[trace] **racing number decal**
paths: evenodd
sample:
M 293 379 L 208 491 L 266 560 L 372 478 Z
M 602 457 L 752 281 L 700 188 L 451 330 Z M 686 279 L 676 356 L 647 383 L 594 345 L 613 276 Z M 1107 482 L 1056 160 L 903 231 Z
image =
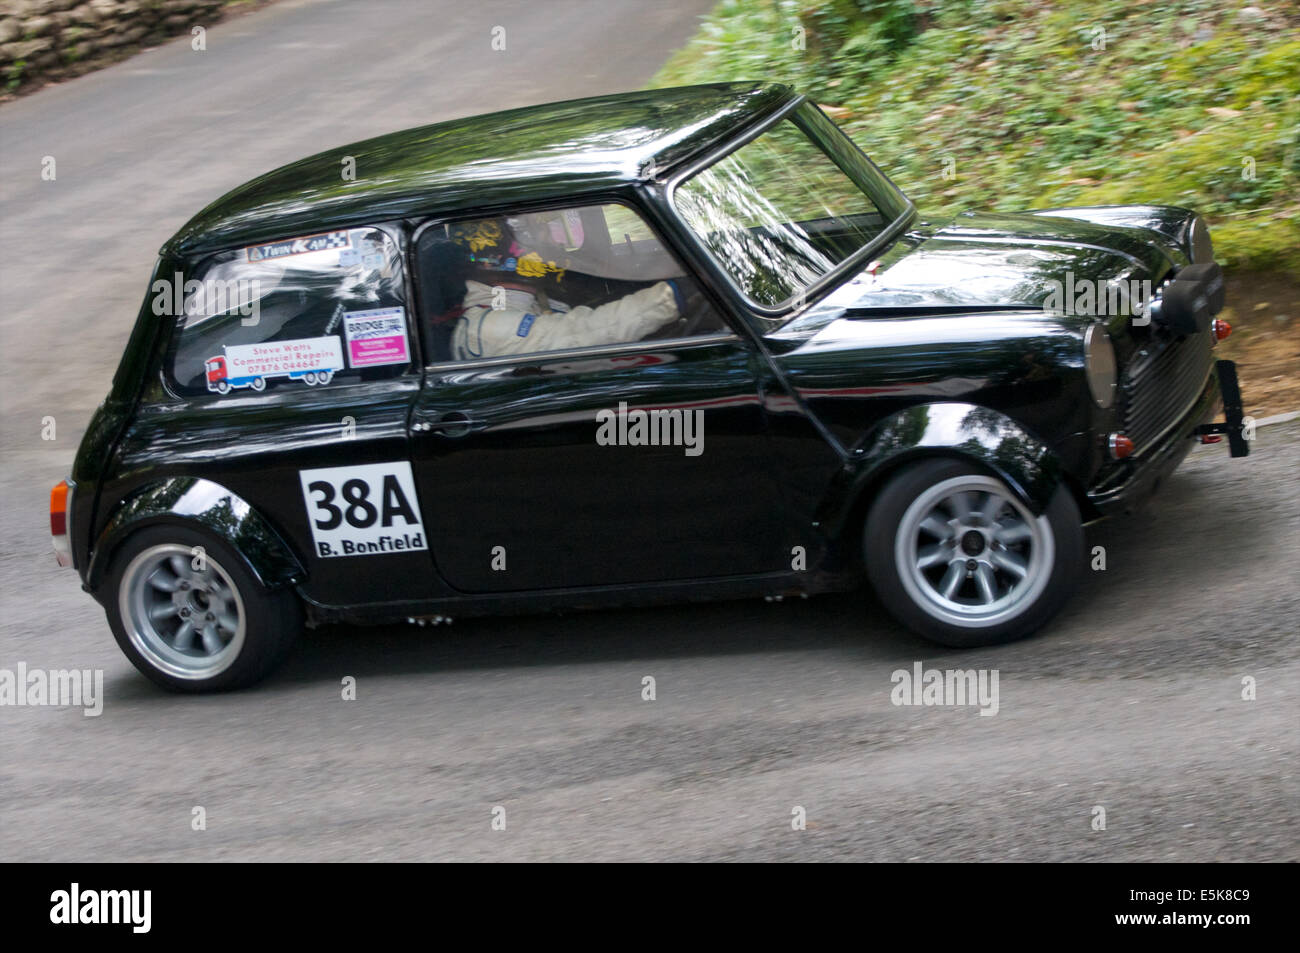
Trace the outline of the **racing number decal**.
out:
M 384 554 L 427 549 L 425 537 L 409 461 L 356 466 L 326 468 L 300 471 L 302 489 L 317 555 L 322 558 Z

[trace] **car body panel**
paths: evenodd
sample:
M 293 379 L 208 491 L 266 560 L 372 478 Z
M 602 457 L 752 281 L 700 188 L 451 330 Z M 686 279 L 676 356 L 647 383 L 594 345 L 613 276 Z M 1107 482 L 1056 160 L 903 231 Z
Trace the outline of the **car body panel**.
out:
M 1060 462 L 1051 449 L 1008 416 L 982 405 L 957 402 L 913 405 L 879 421 L 853 450 L 853 466 L 842 471 L 836 486 L 826 493 L 819 516 L 830 534 L 837 535 L 845 528 L 855 502 L 899 468 L 921 458 L 948 456 L 978 464 L 998 476 L 1038 515 L 1045 509 L 1060 481 Z
M 246 566 L 260 583 L 270 589 L 278 589 L 300 581 L 306 576 L 301 563 L 260 512 L 228 489 L 210 481 L 191 477 L 174 477 L 151 482 L 140 488 L 114 509 L 95 545 L 95 556 L 87 569 L 87 584 L 92 591 L 98 591 L 118 545 L 131 533 L 148 526 L 171 524 L 202 526 L 228 542 L 244 558 Z
M 1177 250 L 1180 263 L 1190 263 L 1194 257 L 1193 228 L 1196 216 L 1192 210 L 1174 206 L 1128 205 L 1124 206 L 1081 206 L 1039 210 L 1033 210 L 1030 214 L 1045 217 L 1073 219 L 1111 228 L 1134 228 L 1159 233 L 1171 242 Z
M 732 334 L 667 344 L 644 342 L 633 351 L 585 358 L 551 353 L 495 366 L 431 369 L 415 413 L 412 456 L 421 496 L 433 510 L 425 518 L 440 573 L 456 589 L 468 592 L 645 583 L 775 571 L 789 563 L 784 507 L 754 373 L 756 349 Z M 641 419 L 648 410 L 677 415 L 689 444 L 633 447 L 599 443 L 602 411 L 608 435 Z M 492 549 L 499 548 L 509 572 L 493 569 Z M 466 423 L 439 429 L 448 417 Z
M 116 464 L 102 491 L 108 499 L 128 499 L 160 476 L 175 479 L 202 477 L 218 483 L 262 518 L 284 542 L 290 556 L 311 571 L 299 581 L 302 594 L 329 604 L 428 598 L 439 593 L 426 552 L 393 553 L 381 557 L 385 571 L 361 579 L 345 559 L 313 559 L 312 534 L 299 473 L 305 469 L 407 460 L 409 411 L 419 391 L 419 375 L 414 373 L 402 378 L 322 388 L 305 388 L 262 393 L 234 392 L 221 399 L 209 395 L 143 405 L 124 430 L 114 450 Z

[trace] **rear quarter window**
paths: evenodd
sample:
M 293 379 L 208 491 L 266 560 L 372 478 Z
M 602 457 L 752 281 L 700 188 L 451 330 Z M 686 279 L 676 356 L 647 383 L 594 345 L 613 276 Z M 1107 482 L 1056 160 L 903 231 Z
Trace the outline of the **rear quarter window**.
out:
M 181 396 L 328 386 L 395 377 L 410 368 L 412 350 L 399 245 L 387 232 L 374 226 L 298 236 L 222 252 L 197 262 L 186 275 L 178 324 L 165 366 L 169 386 Z M 155 313 L 162 313 L 158 296 L 175 293 L 168 281 L 155 283 Z

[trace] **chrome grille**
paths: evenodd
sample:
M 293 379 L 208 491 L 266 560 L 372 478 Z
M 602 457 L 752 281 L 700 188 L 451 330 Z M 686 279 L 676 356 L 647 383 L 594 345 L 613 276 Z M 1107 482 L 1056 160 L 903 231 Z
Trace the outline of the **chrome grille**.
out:
M 1207 335 L 1194 335 L 1184 338 L 1150 342 L 1135 354 L 1125 370 L 1123 380 L 1123 431 L 1134 441 L 1135 453 L 1140 453 L 1161 437 L 1167 429 L 1187 413 L 1203 389 L 1214 362 Z

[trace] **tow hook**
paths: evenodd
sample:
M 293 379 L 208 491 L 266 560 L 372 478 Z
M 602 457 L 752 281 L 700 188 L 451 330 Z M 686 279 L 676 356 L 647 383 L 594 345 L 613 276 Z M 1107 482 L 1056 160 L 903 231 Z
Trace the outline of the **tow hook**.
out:
M 1227 435 L 1231 457 L 1241 457 L 1249 454 L 1250 446 L 1243 427 L 1244 413 L 1235 363 L 1227 360 L 1218 360 L 1216 366 L 1226 421 L 1199 425 L 1193 430 L 1193 435 L 1201 438 L 1201 443 L 1216 443 Z

